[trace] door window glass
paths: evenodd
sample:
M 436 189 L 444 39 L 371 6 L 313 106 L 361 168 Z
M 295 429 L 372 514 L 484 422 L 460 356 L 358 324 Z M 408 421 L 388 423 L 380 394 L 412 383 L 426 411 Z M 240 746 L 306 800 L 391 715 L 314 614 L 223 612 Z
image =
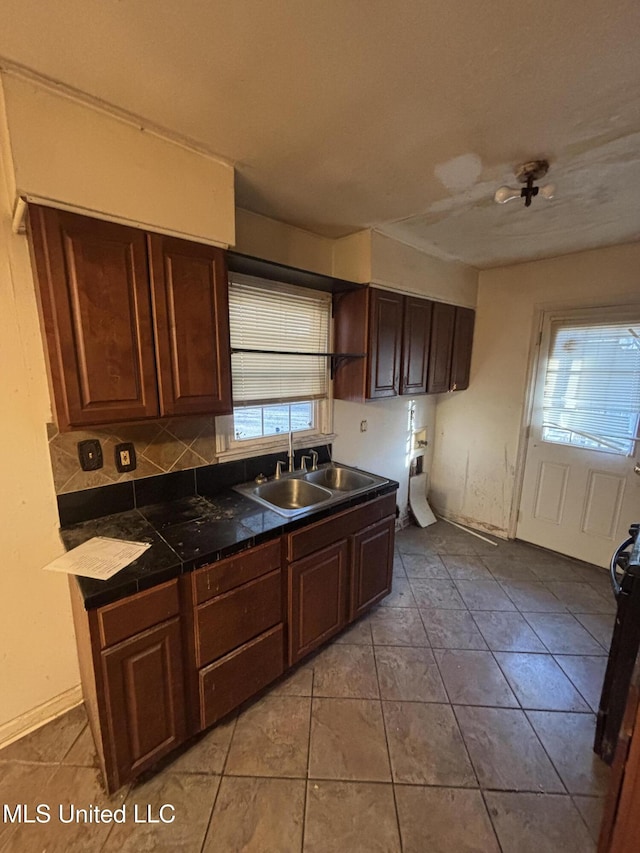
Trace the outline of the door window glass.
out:
M 625 455 L 632 455 L 638 438 L 640 403 L 640 328 L 636 325 L 621 321 L 594 325 L 581 322 L 573 323 L 559 320 L 552 323 L 549 356 L 546 369 L 543 408 L 542 440 Z

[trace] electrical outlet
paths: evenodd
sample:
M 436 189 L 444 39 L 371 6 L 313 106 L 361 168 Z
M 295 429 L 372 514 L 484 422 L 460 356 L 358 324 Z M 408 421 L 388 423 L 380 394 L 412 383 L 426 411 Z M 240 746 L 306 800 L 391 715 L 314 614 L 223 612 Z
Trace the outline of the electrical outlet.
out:
M 83 471 L 92 471 L 97 470 L 103 467 L 103 458 L 101 446 L 99 440 L 95 439 L 89 439 L 78 442 L 77 447 L 80 464 Z
M 368 424 L 367 420 L 362 420 L 360 423 L 360 431 L 362 432 L 366 432 L 368 428 Z
M 115 461 L 116 469 L 122 473 L 135 470 L 137 466 L 136 456 L 134 444 L 130 442 L 116 445 L 115 450 Z

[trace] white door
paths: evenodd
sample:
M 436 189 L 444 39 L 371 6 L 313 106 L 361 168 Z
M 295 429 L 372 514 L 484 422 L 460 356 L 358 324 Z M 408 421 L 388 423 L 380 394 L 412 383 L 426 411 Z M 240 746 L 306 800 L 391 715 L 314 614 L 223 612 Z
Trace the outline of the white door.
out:
M 639 413 L 640 409 L 640 307 L 611 310 L 595 309 L 545 316 L 541 340 L 517 529 L 517 538 L 605 567 L 618 544 L 627 537 L 629 524 L 640 521 Z

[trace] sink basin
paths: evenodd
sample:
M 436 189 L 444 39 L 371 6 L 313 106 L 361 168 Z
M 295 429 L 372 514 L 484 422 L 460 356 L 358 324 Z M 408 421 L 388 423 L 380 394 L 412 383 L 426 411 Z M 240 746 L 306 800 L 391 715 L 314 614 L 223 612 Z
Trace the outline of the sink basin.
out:
M 330 489 L 342 492 L 353 491 L 371 486 L 375 482 L 373 478 L 361 473 L 347 468 L 335 467 L 328 467 L 306 474 L 304 478 L 307 482 L 323 486 L 325 486 Z
M 292 478 L 269 482 L 255 487 L 253 491 L 253 497 L 284 510 L 290 510 L 295 511 L 308 508 L 331 498 L 333 494 L 327 489 L 303 479 L 296 479 Z
M 311 473 L 300 471 L 284 474 L 281 479 L 268 481 L 257 486 L 255 482 L 244 483 L 233 487 L 235 491 L 273 511 L 288 518 L 292 518 L 317 508 L 321 509 L 347 500 L 350 495 L 389 482 L 383 478 L 338 465 L 328 464 Z

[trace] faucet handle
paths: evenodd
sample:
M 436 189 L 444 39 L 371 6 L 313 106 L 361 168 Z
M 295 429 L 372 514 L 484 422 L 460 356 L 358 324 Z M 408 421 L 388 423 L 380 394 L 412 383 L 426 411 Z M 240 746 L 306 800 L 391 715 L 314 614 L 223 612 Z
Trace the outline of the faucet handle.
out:
M 282 474 L 282 466 L 286 465 L 286 460 L 278 460 L 276 463 L 276 469 L 274 477 L 277 481 L 281 478 Z
M 312 449 L 310 452 L 312 459 L 312 466 L 311 471 L 317 471 L 318 469 L 318 459 L 319 455 L 316 451 Z
M 300 471 L 305 472 L 307 472 L 307 469 L 306 464 L 307 460 L 311 460 L 311 456 L 303 455 L 301 459 Z

